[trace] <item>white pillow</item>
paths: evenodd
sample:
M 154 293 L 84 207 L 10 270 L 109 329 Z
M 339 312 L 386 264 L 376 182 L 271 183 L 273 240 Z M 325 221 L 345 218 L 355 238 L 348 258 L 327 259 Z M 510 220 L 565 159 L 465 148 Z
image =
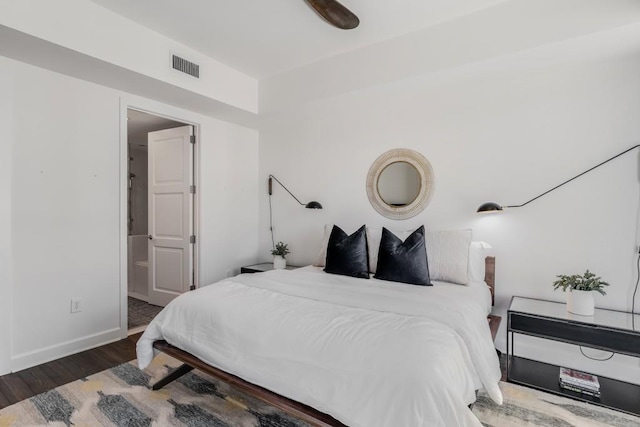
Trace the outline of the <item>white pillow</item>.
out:
M 469 267 L 469 251 L 472 233 L 470 229 L 464 230 L 426 232 L 425 237 L 429 272 L 431 280 L 435 280 L 468 285 L 469 279 L 468 271 Z
M 468 273 L 469 281 L 474 282 L 483 282 L 485 277 L 485 259 L 488 255 L 492 247 L 488 243 L 481 241 L 471 241 L 469 249 L 469 264 Z
M 332 229 L 333 229 L 333 224 L 325 224 L 324 230 L 324 234 L 321 243 L 320 251 L 318 257 L 316 261 L 313 265 L 317 267 L 325 267 L 326 263 L 327 249 L 328 243 Z
M 382 227 L 371 227 L 367 226 L 366 231 L 368 251 L 369 265 L 369 271 L 375 274 L 377 270 L 377 265 L 379 249 L 382 232 Z M 399 238 L 404 241 L 414 230 L 404 231 L 397 231 L 389 230 Z

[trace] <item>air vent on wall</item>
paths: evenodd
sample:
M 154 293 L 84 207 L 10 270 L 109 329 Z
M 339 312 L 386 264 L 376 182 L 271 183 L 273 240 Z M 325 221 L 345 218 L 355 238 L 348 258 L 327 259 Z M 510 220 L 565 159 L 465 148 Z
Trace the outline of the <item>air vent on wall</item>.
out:
M 177 55 L 172 55 L 172 65 L 174 69 L 179 71 L 190 75 L 194 77 L 199 78 L 199 65 L 180 57 L 176 56 Z

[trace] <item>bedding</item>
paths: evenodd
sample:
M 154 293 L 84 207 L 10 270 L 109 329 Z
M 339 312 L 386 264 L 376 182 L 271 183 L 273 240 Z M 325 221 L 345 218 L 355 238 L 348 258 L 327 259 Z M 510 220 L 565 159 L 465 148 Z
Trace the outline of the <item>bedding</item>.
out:
M 432 281 L 433 287 L 414 286 L 374 279 L 366 280 L 324 273 L 320 267 L 307 267 L 296 270 L 276 270 L 264 273 L 239 275 L 182 295 L 167 306 L 149 325 L 137 344 L 138 364 L 144 369 L 154 357 L 153 342 L 161 339 L 196 356 L 204 362 L 282 395 L 313 407 L 352 427 L 402 426 L 481 426 L 468 407 L 475 399 L 475 390 L 484 388 L 495 402 L 501 403 L 502 397 L 498 385 L 501 374 L 486 319 L 491 306 L 488 288 L 481 282 L 465 287 Z
M 472 230 L 450 230 L 448 231 L 425 231 L 425 238 L 427 249 L 427 259 L 432 258 L 430 270 L 433 279 L 462 284 L 484 280 L 484 260 L 491 246 L 484 242 L 476 241 L 471 241 Z M 381 238 L 382 228 L 367 226 L 366 230 L 369 262 L 369 271 L 376 274 L 379 246 Z M 318 256 L 313 266 L 325 267 L 328 241 L 333 228 L 333 224 L 326 224 Z M 405 240 L 414 230 L 391 230 L 398 238 Z
M 485 258 L 490 255 L 492 247 L 488 243 L 481 241 L 471 241 L 469 249 L 469 256 L 468 277 L 471 282 L 476 282 L 483 281 L 485 276 Z
M 351 235 L 346 234 L 340 227 L 334 225 L 327 245 L 326 266 L 324 271 L 328 273 L 343 275 L 360 278 L 369 279 L 369 273 L 367 251 L 367 243 L 364 225 Z
M 472 230 L 429 231 L 425 231 L 425 239 L 429 269 L 431 279 L 467 285 L 472 277 L 477 278 L 476 274 L 470 270 L 472 266 L 469 261 L 470 254 L 477 246 L 471 246 Z M 367 227 L 367 238 L 369 246 L 369 256 L 371 272 L 376 273 L 378 254 L 382 231 L 379 227 Z M 403 240 L 410 235 L 413 230 L 392 231 L 398 237 Z M 483 274 L 479 280 L 483 280 Z
M 323 237 L 321 243 L 320 250 L 316 261 L 312 266 L 321 267 L 325 267 L 326 261 L 328 241 L 329 241 L 330 235 L 333 228 L 333 224 L 325 224 L 324 228 Z
M 367 226 L 366 230 L 368 247 L 368 251 L 370 271 L 375 274 L 377 271 L 378 257 L 380 244 L 382 236 L 382 228 L 378 227 L 373 227 Z M 414 230 L 405 230 L 401 231 L 397 230 L 390 230 L 395 236 L 404 241 Z
M 427 258 L 429 261 L 431 279 L 461 284 L 467 284 L 469 281 L 468 269 L 469 265 L 469 252 L 472 235 L 472 230 L 452 230 L 450 231 L 432 231 L 425 234 L 426 245 L 427 249 Z
M 379 247 L 378 262 L 376 272 L 374 277 L 378 279 L 416 285 L 431 286 L 425 247 L 424 228 L 422 225 L 412 233 L 404 240 L 399 238 L 386 228 L 382 228 L 382 235 Z

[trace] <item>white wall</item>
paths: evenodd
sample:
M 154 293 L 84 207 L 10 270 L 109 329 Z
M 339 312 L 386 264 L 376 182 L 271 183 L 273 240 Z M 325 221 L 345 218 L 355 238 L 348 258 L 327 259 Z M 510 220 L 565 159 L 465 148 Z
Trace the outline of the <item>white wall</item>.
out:
M 2 334 L 9 332 L 11 339 L 11 369 L 17 370 L 112 340 L 122 336 L 120 317 L 121 286 L 120 281 L 121 218 L 121 173 L 126 175 L 126 168 L 121 169 L 120 100 L 128 94 L 0 57 L 0 73 L 11 82 L 11 91 L 3 91 L 1 106 L 10 110 L 8 116 L 3 115 L 2 132 L 12 132 L 3 142 L 1 160 L 5 162 L 5 151 L 10 152 L 10 181 L 4 179 L 7 169 L 2 168 L 0 196 L 11 194 L 10 232 L 16 237 L 11 242 L 13 278 L 0 285 L 0 305 L 10 300 L 12 315 L 9 323 L 2 317 Z M 201 141 L 200 232 L 201 261 L 199 271 L 202 283 L 224 276 L 227 270 L 238 267 L 256 255 L 257 167 L 257 131 L 193 114 L 200 124 Z M 73 296 L 83 298 L 83 312 L 70 315 L 70 300 Z M 220 213 L 219 205 L 237 208 L 242 214 Z M 7 228 L 4 203 L 0 211 L 0 227 Z M 0 365 L 6 373 L 7 359 L 3 345 Z M 4 240 L 0 246 L 0 261 L 6 261 Z M 238 181 L 242 191 L 238 192 L 227 183 Z
M 195 95 L 216 100 L 250 112 L 257 112 L 257 81 L 250 77 L 171 39 L 123 17 L 90 1 L 80 0 L 68 0 L 56 3 L 45 0 L 23 0 L 19 2 L 8 0 L 0 0 L 0 24 L 80 53 L 166 83 L 189 90 Z M 170 61 L 173 53 L 200 65 L 200 78 L 196 79 L 172 69 Z M 58 59 L 52 54 L 50 66 Z M 7 43 L 15 42 L 12 37 L 8 37 Z
M 213 119 L 202 117 L 200 156 L 200 178 L 199 182 L 200 218 L 200 285 L 205 286 L 228 276 L 239 274 L 241 266 L 254 263 L 257 257 L 258 237 L 257 229 L 259 204 L 258 167 L 258 131 Z
M 572 60 L 570 49 L 562 61 L 545 61 L 543 50 L 481 63 L 304 104 L 269 117 L 260 128 L 260 179 L 266 184 L 261 190 L 260 254 L 263 260 L 269 260 L 267 174 L 275 174 L 301 201 L 319 200 L 325 208 L 319 212 L 302 209 L 277 186 L 273 195 L 275 239 L 291 244 L 290 264 L 305 265 L 315 260 L 324 223 L 337 223 L 352 231 L 364 223 L 410 229 L 422 224 L 431 230 L 473 228 L 475 239 L 489 241 L 496 250 L 497 311 L 504 318 L 512 294 L 564 301 L 564 294 L 554 292 L 551 285 L 556 274 L 579 273 L 588 268 L 612 283 L 606 297 L 596 297 L 597 306 L 628 310 L 633 289 L 639 214 L 639 155 L 635 151 L 521 209 L 515 209 L 496 216 L 481 216 L 474 213 L 479 204 L 489 200 L 505 204 L 519 204 L 614 154 L 640 142 L 640 60 L 636 57 L 583 62 Z M 436 194 L 425 211 L 413 219 L 402 221 L 387 220 L 375 212 L 367 199 L 365 182 L 369 167 L 380 154 L 392 148 L 409 148 L 423 153 L 435 168 Z M 631 364 L 634 380 L 640 383 L 639 362 L 619 356 L 606 363 L 588 362 L 573 346 L 554 358 L 570 358 L 574 367 L 621 376 L 614 366 L 621 361 Z M 496 345 L 504 350 L 504 323 Z
M 12 306 L 13 310 L 12 365 L 14 369 L 39 358 L 40 351 L 50 356 L 57 353 L 56 347 L 71 349 L 83 339 L 102 341 L 116 338 L 120 328 L 119 315 L 119 238 L 118 233 L 119 161 L 119 135 L 118 94 L 109 89 L 89 84 L 4 59 L 1 66 L 13 74 L 12 200 L 12 231 L 17 238 L 13 240 L 12 249 L 14 273 Z M 84 312 L 70 315 L 70 298 L 83 298 Z
M 8 372 L 10 368 L 11 342 L 11 310 L 12 280 L 12 265 L 11 244 L 12 240 L 11 217 L 11 175 L 12 171 L 11 156 L 12 124 L 13 126 L 11 102 L 13 87 L 12 83 L 13 75 L 0 67 L 0 91 L 3 95 L 0 99 L 0 224 L 0 271 L 0 341 L 0 373 Z

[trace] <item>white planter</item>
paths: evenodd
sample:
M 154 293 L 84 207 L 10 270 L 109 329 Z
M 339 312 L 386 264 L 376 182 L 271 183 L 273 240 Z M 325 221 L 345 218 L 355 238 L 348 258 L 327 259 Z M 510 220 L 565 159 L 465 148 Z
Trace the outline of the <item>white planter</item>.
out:
M 595 307 L 594 306 L 594 302 L 593 291 L 588 291 L 572 290 L 568 292 L 567 299 L 567 310 L 574 314 L 586 316 L 593 316 Z
M 281 256 L 274 256 L 273 262 L 274 268 L 275 269 L 282 269 L 286 268 L 286 258 L 285 258 Z

